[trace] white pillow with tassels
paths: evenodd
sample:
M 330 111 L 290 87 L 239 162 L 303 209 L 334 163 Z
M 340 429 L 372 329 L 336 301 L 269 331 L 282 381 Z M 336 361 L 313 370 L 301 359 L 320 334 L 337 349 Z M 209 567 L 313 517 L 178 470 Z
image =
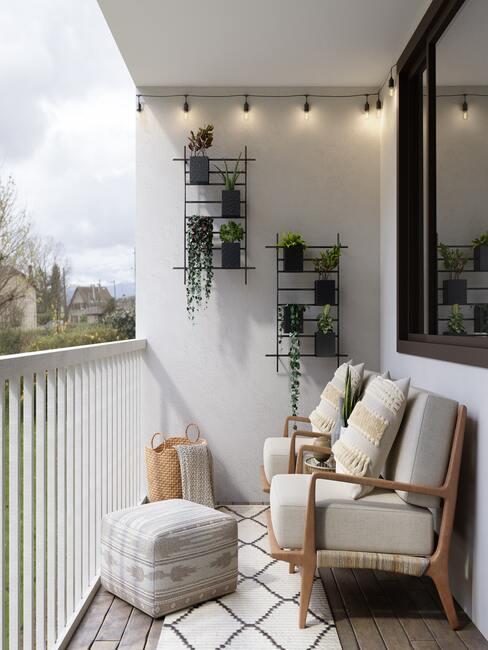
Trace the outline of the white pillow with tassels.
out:
M 410 378 L 394 381 L 378 376 L 367 386 L 363 397 L 356 405 L 348 420 L 348 426 L 342 428 L 340 437 L 334 445 L 332 450 L 336 461 L 336 472 L 358 476 L 379 477 L 398 432 L 404 414 L 410 382 Z M 350 484 L 353 499 L 359 498 L 373 491 L 371 487 Z
M 361 387 L 364 370 L 364 363 L 353 366 L 351 360 L 338 367 L 332 379 L 326 386 L 321 395 L 321 400 L 319 404 L 312 412 L 309 417 L 312 425 L 312 431 L 320 435 L 330 435 L 336 424 L 339 414 L 339 399 L 344 398 L 345 381 L 347 369 L 348 366 L 351 374 L 351 382 L 353 391 Z

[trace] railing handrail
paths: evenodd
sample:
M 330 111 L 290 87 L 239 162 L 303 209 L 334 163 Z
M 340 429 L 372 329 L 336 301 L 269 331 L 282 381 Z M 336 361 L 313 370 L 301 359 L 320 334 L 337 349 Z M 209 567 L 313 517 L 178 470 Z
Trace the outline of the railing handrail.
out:
M 106 358 L 121 354 L 146 349 L 147 339 L 131 339 L 129 340 L 117 341 L 55 349 L 0 356 L 0 377 L 8 378 L 9 375 L 19 375 L 34 368 L 39 370 L 60 367 L 65 367 Z

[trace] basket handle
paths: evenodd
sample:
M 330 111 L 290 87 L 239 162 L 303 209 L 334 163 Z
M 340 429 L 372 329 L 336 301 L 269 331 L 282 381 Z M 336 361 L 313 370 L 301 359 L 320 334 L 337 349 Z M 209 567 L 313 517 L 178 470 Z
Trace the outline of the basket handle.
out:
M 163 434 L 159 432 L 155 432 L 151 439 L 150 445 L 151 443 L 151 448 L 154 449 L 154 440 L 156 436 L 160 435 L 163 441 L 165 440 L 165 439 Z
M 185 430 L 185 435 L 187 439 L 191 442 L 196 442 L 199 440 L 200 436 L 200 430 L 197 424 L 195 423 L 192 423 L 188 424 Z M 197 432 L 197 436 L 195 440 L 191 440 L 188 434 L 190 427 L 196 427 Z

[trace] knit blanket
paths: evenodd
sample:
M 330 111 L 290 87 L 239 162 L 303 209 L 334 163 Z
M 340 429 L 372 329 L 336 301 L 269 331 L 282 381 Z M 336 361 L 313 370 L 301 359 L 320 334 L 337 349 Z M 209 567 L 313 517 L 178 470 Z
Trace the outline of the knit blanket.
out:
M 196 445 L 175 445 L 179 460 L 181 472 L 182 492 L 183 499 L 213 508 L 215 507 L 213 493 L 212 458 L 207 444 L 198 444 Z

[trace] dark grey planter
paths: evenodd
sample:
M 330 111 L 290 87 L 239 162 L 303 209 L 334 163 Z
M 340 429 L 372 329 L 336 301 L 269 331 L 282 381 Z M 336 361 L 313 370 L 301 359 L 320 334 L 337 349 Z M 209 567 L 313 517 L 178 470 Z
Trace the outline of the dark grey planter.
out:
M 467 281 L 463 279 L 449 279 L 443 281 L 443 304 L 447 305 L 458 304 L 467 304 Z
M 234 243 L 222 242 L 222 268 L 233 269 L 240 268 L 240 242 L 232 242 Z
M 240 190 L 222 190 L 222 217 L 240 217 Z
M 477 333 L 488 333 L 488 304 L 481 304 L 479 305 L 475 305 L 474 310 L 474 331 Z
M 473 249 L 474 259 L 474 271 L 488 271 L 488 245 L 481 245 L 483 246 L 478 246 Z
M 336 301 L 335 280 L 315 280 L 315 305 L 335 305 Z
M 189 158 L 190 166 L 190 184 L 195 185 L 209 185 L 209 160 L 207 156 L 193 156 Z
M 333 332 L 325 334 L 321 332 L 315 332 L 315 356 L 320 357 L 330 357 L 335 356 L 335 333 Z
M 283 248 L 283 270 L 286 272 L 294 272 L 303 271 L 303 255 L 304 251 L 303 246 L 292 246 Z
M 291 315 L 291 309 L 289 306 L 285 306 L 283 312 L 283 332 L 287 334 L 291 333 L 292 328 Z M 298 330 L 296 331 L 299 333 L 303 333 L 303 311 L 299 316 Z

